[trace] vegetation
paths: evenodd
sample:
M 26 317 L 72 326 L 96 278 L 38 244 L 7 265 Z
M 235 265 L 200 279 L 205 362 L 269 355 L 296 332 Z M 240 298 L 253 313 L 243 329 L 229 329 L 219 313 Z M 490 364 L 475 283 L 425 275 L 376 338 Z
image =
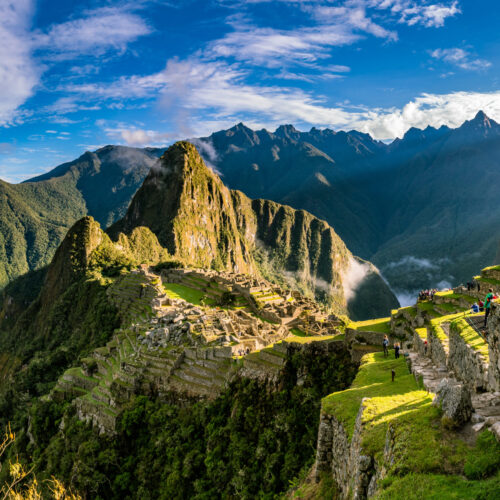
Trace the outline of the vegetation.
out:
M 380 319 L 369 320 L 349 323 L 348 327 L 361 331 L 369 331 L 389 334 L 391 332 L 390 325 L 390 318 L 378 318 Z
M 288 489 L 289 483 L 310 467 L 314 459 L 321 397 L 331 391 L 348 387 L 356 371 L 346 351 L 334 355 L 298 354 L 287 360 L 280 384 L 280 390 L 271 390 L 266 384 L 247 379 L 236 379 L 214 402 L 196 402 L 177 404 L 143 396 L 134 398 L 120 417 L 116 437 L 100 437 L 98 432 L 77 419 L 70 408 L 50 402 L 40 401 L 32 413 L 32 434 L 37 444 L 33 457 L 38 470 L 57 476 L 85 497 L 113 499 L 130 498 L 196 498 L 271 498 Z M 64 420 L 64 433 L 58 433 L 54 427 Z M 299 387 L 296 383 L 299 374 L 304 382 Z
M 176 299 L 181 299 L 196 305 L 203 305 L 204 303 L 203 299 L 206 295 L 202 291 L 188 287 L 187 286 L 175 283 L 165 283 L 163 286 L 166 293 L 168 297 Z
M 380 461 L 383 456 L 387 430 L 390 425 L 394 433 L 394 461 L 381 485 L 382 489 L 377 498 L 397 499 L 412 498 L 492 498 L 500 483 L 500 476 L 484 480 L 497 472 L 500 465 L 500 446 L 489 430 L 482 434 L 474 447 L 468 445 L 456 434 L 450 432 L 439 425 L 440 410 L 432 405 L 433 395 L 421 389 L 407 369 L 404 359 L 386 359 L 379 353 L 365 355 L 360 369 L 351 387 L 344 391 L 327 396 L 323 401 L 323 411 L 333 415 L 342 422 L 351 437 L 362 398 L 365 406 L 363 416 L 362 447 L 365 453 L 373 456 Z M 462 483 L 466 491 L 471 491 L 470 496 L 456 496 L 460 490 L 455 489 Z M 408 492 L 405 486 L 413 486 L 418 477 L 420 484 Z M 391 382 L 391 369 L 396 371 L 395 382 Z M 460 478 L 461 473 L 466 475 L 469 481 Z M 472 496 L 480 492 L 487 496 Z

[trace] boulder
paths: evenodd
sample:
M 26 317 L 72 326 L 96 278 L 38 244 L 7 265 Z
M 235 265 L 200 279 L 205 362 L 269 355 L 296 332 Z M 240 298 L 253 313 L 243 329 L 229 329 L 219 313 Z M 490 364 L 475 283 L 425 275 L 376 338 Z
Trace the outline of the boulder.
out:
M 453 428 L 462 426 L 471 419 L 473 409 L 470 391 L 466 385 L 444 378 L 440 383 L 437 389 L 433 404 L 442 408 L 443 414 L 442 422 L 445 426 Z

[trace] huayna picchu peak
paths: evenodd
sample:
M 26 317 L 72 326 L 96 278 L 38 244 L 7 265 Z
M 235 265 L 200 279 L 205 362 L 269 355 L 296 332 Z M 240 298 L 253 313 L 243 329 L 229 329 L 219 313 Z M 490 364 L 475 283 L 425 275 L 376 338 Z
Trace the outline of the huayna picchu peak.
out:
M 328 303 L 338 313 L 350 312 L 354 317 L 365 318 L 382 313 L 397 305 L 396 300 L 374 266 L 353 256 L 332 228 L 326 223 L 306 212 L 265 200 L 251 200 L 239 191 L 229 190 L 215 173 L 207 167 L 194 146 L 186 142 L 179 142 L 169 148 L 149 174 L 133 199 L 125 217 L 110 228 L 108 233 L 115 239 L 121 231 L 127 235 L 136 227 L 147 226 L 174 258 L 178 258 L 194 266 L 260 275 L 277 282 L 295 286 L 306 294 Z M 378 298 L 366 308 L 363 301 L 355 300 L 357 292 L 372 294 Z

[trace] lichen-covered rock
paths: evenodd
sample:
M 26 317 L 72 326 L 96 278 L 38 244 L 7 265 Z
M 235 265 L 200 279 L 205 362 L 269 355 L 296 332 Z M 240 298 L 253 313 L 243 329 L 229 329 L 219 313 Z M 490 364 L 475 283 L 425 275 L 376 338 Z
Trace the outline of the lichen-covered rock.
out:
M 443 411 L 443 424 L 449 427 L 460 427 L 469 421 L 471 418 L 473 410 L 470 391 L 465 384 L 455 383 L 449 379 L 444 378 L 439 384 L 436 395 L 433 402 L 434 406 L 440 406 Z

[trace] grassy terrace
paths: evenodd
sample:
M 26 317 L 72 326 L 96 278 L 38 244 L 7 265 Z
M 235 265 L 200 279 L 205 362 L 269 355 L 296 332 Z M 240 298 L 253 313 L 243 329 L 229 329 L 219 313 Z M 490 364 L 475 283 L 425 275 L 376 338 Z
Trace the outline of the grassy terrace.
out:
M 415 330 L 416 332 L 422 340 L 426 340 L 427 338 L 427 328 L 423 327 L 424 328 L 416 328 Z
M 450 327 L 462 337 L 467 344 L 475 350 L 481 353 L 484 357 L 486 361 L 489 361 L 489 356 L 488 345 L 485 341 L 468 322 L 464 319 L 458 319 L 451 323 Z
M 465 479 L 463 474 L 470 479 L 482 479 L 496 472 L 500 464 L 500 446 L 488 430 L 481 435 L 476 447 L 469 446 L 454 433 L 446 430 L 440 424 L 441 411 L 432 405 L 433 394 L 429 394 L 418 386 L 413 376 L 409 373 L 404 360 L 387 359 L 380 353 L 372 353 L 365 356 L 360 369 L 351 387 L 347 390 L 332 394 L 323 399 L 323 411 L 332 414 L 343 423 L 351 439 L 362 398 L 367 397 L 363 419 L 362 446 L 365 454 L 370 454 L 380 461 L 383 457 L 387 427 L 391 425 L 394 430 L 394 463 L 381 483 L 381 490 L 375 498 L 392 499 L 459 499 L 496 498 L 500 485 L 500 475 L 488 480 L 474 481 Z M 391 369 L 396 371 L 395 383 L 391 382 Z M 479 491 L 486 492 L 489 496 L 475 496 Z
M 422 311 L 427 313 L 434 318 L 442 316 L 442 314 L 441 314 L 434 309 L 434 304 L 431 302 L 426 301 L 424 302 L 420 302 L 417 304 L 417 308 Z
M 390 318 L 386 317 L 385 318 L 381 318 L 364 321 L 354 322 L 349 323 L 349 327 L 361 331 L 367 331 L 374 332 L 385 333 L 389 334 L 391 332 L 390 327 Z
M 173 283 L 164 283 L 164 290 L 168 297 L 175 299 L 182 299 L 193 304 L 197 305 L 201 305 L 201 299 L 205 296 L 204 292 L 189 287 L 184 285 Z
M 472 304 L 476 302 L 475 298 L 468 295 L 461 294 L 457 294 L 451 290 L 447 291 L 437 292 L 436 291 L 435 296 L 444 297 L 448 299 L 463 299 Z
M 393 310 L 391 311 L 391 315 L 393 316 L 400 313 L 403 314 L 406 312 L 413 318 L 416 316 L 417 312 L 416 308 L 413 306 L 408 306 L 402 308 Z
M 314 342 L 332 340 L 342 340 L 346 337 L 344 334 L 332 335 L 320 336 L 322 335 L 316 336 L 298 336 L 291 334 L 285 339 L 288 342 L 293 342 L 303 344 Z

